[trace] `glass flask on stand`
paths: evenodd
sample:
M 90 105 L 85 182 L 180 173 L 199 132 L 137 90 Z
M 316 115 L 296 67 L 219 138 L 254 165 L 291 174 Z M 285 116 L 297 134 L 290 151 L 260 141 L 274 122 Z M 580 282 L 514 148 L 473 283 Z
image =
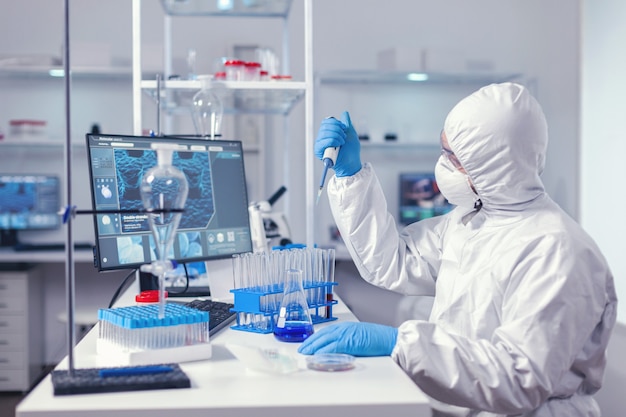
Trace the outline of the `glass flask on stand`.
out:
M 223 115 L 223 104 L 220 98 L 209 88 L 203 88 L 194 95 L 192 102 L 192 114 L 195 127 L 197 134 L 204 139 L 214 139 L 220 135 L 221 124 Z
M 177 149 L 175 144 L 156 143 L 151 146 L 157 153 L 157 165 L 145 172 L 142 179 L 140 191 L 144 207 L 148 212 L 148 219 L 154 240 L 155 250 L 157 258 L 150 264 L 141 266 L 142 271 L 149 272 L 158 277 L 159 287 L 159 317 L 163 317 L 165 308 L 164 282 L 166 274 L 175 268 L 170 260 L 172 253 L 172 247 L 185 204 L 188 192 L 188 183 L 184 173 L 173 165 L 173 152 Z
M 299 269 L 288 269 L 285 273 L 285 281 L 283 295 L 279 308 L 279 312 L 275 323 L 273 332 L 276 339 L 286 342 L 302 342 L 312 334 L 314 330 L 311 318 L 309 311 L 309 307 L 302 283 L 302 271 Z

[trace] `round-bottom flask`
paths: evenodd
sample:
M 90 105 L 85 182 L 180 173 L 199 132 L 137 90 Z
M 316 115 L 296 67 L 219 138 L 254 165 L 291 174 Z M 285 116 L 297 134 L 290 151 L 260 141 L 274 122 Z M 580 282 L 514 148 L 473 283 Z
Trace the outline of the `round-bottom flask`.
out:
M 282 300 L 280 304 L 279 313 L 274 326 L 274 335 L 278 340 L 286 342 L 302 342 L 314 332 L 312 321 L 310 316 L 308 303 L 304 291 L 302 283 L 302 271 L 298 269 L 287 269 L 286 274 L 285 285 Z
M 192 112 L 194 124 L 198 135 L 205 139 L 214 139 L 220 135 L 222 117 L 223 115 L 223 105 L 221 100 L 211 89 L 205 88 L 196 93 L 193 98 L 192 105 L 193 103 Z

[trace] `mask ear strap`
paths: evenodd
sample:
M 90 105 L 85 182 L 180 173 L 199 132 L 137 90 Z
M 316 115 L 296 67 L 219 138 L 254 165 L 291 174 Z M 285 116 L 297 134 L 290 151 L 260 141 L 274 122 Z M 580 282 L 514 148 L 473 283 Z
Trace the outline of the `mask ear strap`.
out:
M 462 217 L 462 222 L 465 226 L 482 208 L 482 201 L 479 199 L 477 199 L 474 204 L 474 209 Z

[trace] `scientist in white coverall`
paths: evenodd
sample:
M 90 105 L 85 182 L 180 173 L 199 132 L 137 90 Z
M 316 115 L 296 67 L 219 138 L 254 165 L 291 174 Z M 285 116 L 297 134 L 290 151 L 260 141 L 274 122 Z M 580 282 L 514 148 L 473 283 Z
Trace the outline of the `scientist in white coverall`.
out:
M 436 179 L 441 192 L 456 208 L 447 214 L 413 223 L 399 232 L 394 219 L 387 209 L 383 192 L 370 163 L 361 164 L 359 140 L 346 111 L 340 120 L 330 118 L 323 121 L 314 147 L 319 159 L 327 146 L 341 146 L 328 189 L 329 200 L 338 229 L 362 277 L 374 285 L 405 294 L 435 296 L 429 320 L 407 320 L 398 328 L 372 323 L 341 322 L 324 327 L 305 340 L 298 350 L 302 353 L 340 352 L 361 356 L 390 356 L 433 401 L 433 415 L 476 416 L 556 416 L 561 417 L 600 416 L 600 410 L 592 396 L 601 386 L 606 361 L 605 350 L 616 319 L 616 297 L 612 275 L 602 254 L 589 236 L 548 195 L 540 178 L 543 169 L 548 137 L 546 120 L 539 104 L 523 86 L 513 83 L 487 85 L 459 102 L 447 116 L 441 136 L 442 153 L 435 166 Z

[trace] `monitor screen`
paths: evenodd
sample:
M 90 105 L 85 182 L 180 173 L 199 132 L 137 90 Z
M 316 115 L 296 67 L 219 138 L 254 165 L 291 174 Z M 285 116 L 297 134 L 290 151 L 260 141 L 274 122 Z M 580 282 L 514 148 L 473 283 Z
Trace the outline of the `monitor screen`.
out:
M 442 195 L 437 185 L 434 173 L 401 173 L 399 176 L 399 201 L 399 217 L 398 221 L 400 224 L 407 225 L 417 221 L 447 213 L 453 208 Z
M 49 175 L 31 174 L 0 174 L 0 231 L 2 231 L 2 246 L 13 246 L 17 244 L 17 231 L 24 230 L 46 230 L 59 228 L 61 223 L 59 212 L 60 208 L 60 182 L 58 177 Z
M 240 141 L 205 140 L 169 137 L 145 137 L 114 135 L 88 134 L 87 139 L 92 200 L 95 211 L 130 211 L 143 209 L 140 188 L 143 173 L 156 165 L 156 152 L 150 148 L 152 143 L 172 143 L 177 145 L 178 150 L 173 153 L 173 165 L 184 173 L 189 185 L 189 191 L 173 247 L 172 259 L 185 264 L 198 263 L 206 260 L 228 258 L 237 253 L 251 252 L 252 248 L 242 145 Z M 96 242 L 96 263 L 99 270 L 128 269 L 149 263 L 157 257 L 147 215 L 143 213 L 94 214 Z

